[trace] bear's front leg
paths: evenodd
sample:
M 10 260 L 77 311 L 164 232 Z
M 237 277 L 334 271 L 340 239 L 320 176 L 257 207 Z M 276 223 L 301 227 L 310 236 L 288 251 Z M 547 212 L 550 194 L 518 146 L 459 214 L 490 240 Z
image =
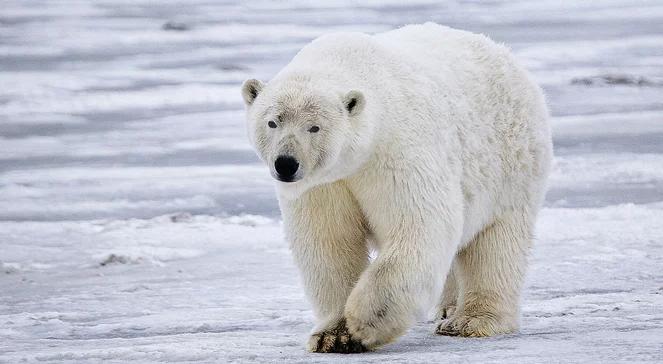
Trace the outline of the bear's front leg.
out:
M 375 235 L 386 245 L 375 260 L 363 274 L 347 301 L 344 313 L 350 334 L 370 350 L 393 341 L 407 330 L 424 310 L 439 297 L 444 278 L 450 267 L 460 239 L 460 228 L 462 224 L 462 216 L 455 212 L 443 211 L 441 206 L 437 213 L 425 213 L 412 209 L 383 209 L 396 213 L 381 220 L 387 222 L 382 228 L 376 224 Z
M 294 259 L 300 270 L 306 292 L 315 312 L 317 323 L 307 343 L 307 350 L 314 352 L 327 352 L 350 353 L 366 351 L 360 342 L 352 338 L 347 329 L 343 315 L 346 299 L 368 263 L 368 255 L 366 243 L 366 234 L 367 230 L 364 218 L 356 201 L 341 181 L 311 189 L 295 200 L 280 199 L 286 234 L 291 246 Z

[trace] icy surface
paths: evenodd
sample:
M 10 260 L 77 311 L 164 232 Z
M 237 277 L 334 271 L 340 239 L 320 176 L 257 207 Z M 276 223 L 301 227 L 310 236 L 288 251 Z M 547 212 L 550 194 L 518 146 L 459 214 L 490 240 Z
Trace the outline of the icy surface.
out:
M 663 362 L 663 3 L 652 1 L 609 0 L 568 2 L 550 1 L 390 1 L 269 1 L 231 2 L 201 0 L 168 2 L 110 0 L 90 1 L 4 1 L 0 11 L 0 362 L 259 362 L 517 362 Z M 361 356 L 313 355 L 302 348 L 313 319 L 280 229 L 280 220 L 270 177 L 252 153 L 245 137 L 239 83 L 248 76 L 268 79 L 304 44 L 317 35 L 334 30 L 383 31 L 406 23 L 431 21 L 480 32 L 509 45 L 545 88 L 552 111 L 557 159 L 545 208 L 541 214 L 523 304 L 522 330 L 517 334 L 481 340 L 433 336 L 434 325 L 424 318 L 397 343 Z

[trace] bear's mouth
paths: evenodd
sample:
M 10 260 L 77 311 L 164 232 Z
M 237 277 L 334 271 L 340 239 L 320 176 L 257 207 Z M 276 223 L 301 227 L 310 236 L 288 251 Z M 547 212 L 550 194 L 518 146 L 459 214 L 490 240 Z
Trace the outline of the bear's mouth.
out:
M 296 171 L 298 172 L 293 175 L 282 175 L 273 169 L 272 170 L 271 168 L 270 173 L 273 178 L 279 182 L 286 184 L 293 184 L 299 181 L 303 178 L 303 173 L 300 172 L 302 171 Z
M 284 177 L 278 175 L 275 177 L 278 181 L 286 183 L 291 183 L 295 182 L 299 180 L 300 179 L 295 176 Z

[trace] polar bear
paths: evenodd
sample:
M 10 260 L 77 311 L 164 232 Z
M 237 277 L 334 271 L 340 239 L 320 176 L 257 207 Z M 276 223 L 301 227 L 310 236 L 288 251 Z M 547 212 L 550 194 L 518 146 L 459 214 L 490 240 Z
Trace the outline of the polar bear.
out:
M 318 321 L 306 345 L 309 351 L 351 353 L 371 350 L 393 341 L 437 302 L 438 334 L 478 337 L 509 333 L 518 329 L 520 295 L 537 212 L 543 200 L 552 154 L 547 108 L 540 89 L 506 49 L 483 36 L 429 23 L 409 26 L 379 34 L 341 33 L 322 36 L 303 48 L 285 68 L 266 84 L 252 78 L 242 85 L 242 95 L 246 106 L 250 141 L 275 178 L 286 235 Z M 369 259 L 369 251 L 378 253 Z

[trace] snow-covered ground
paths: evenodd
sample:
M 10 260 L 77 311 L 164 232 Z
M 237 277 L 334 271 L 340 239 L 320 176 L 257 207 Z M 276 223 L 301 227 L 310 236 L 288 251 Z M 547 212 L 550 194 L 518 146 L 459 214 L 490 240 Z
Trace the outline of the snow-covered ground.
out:
M 399 1 L 183 1 L 156 2 L 147 0 L 51 1 L 3 0 L 0 6 L 0 362 L 252 362 L 480 362 L 663 362 L 663 3 L 655 1 L 604 0 L 571 2 L 543 1 Z M 523 305 L 522 330 L 518 334 L 481 340 L 433 336 L 434 325 L 423 320 L 398 342 L 377 351 L 356 356 L 309 354 L 302 348 L 313 319 L 281 232 L 271 179 L 252 153 L 245 138 L 239 83 L 248 76 L 268 79 L 304 44 L 317 35 L 334 30 L 382 31 L 406 23 L 432 21 L 484 33 L 509 45 L 545 88 L 552 110 L 557 158 L 545 209 L 541 213 Z

